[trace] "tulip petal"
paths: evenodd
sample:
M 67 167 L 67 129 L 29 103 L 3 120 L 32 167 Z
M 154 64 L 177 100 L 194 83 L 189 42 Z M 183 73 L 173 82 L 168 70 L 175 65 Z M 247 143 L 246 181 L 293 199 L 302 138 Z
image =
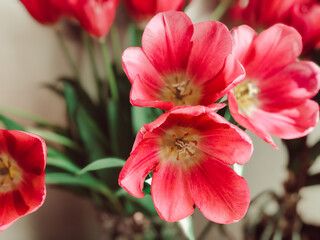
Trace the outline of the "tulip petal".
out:
M 193 206 L 193 202 L 188 185 L 186 181 L 186 171 L 179 165 L 173 163 L 167 162 L 161 162 L 153 173 L 152 183 L 151 188 L 151 192 L 154 204 L 160 216 L 165 220 L 170 222 L 174 222 L 183 219 L 188 216 L 192 214 L 194 210 Z
M 170 75 L 174 73 L 180 72 L 185 69 L 187 65 L 192 44 L 190 42 L 193 32 L 193 26 L 191 21 L 187 15 L 182 12 L 169 11 L 169 12 L 160 13 L 153 17 L 146 27 L 142 39 L 142 48 L 151 63 L 157 70 L 165 75 Z
M 258 96 L 262 106 L 260 107 L 266 111 L 277 111 L 287 108 L 292 108 L 299 105 L 303 103 L 306 99 L 314 97 L 318 93 L 320 86 L 320 70 L 318 66 L 312 62 L 295 62 L 289 65 L 282 70 L 267 79 L 260 80 L 258 83 L 258 87 L 261 91 Z
M 240 26 L 232 29 L 231 32 L 232 37 L 234 44 L 233 50 L 232 54 L 236 57 L 237 57 L 240 62 L 242 62 L 244 58 L 245 58 L 254 38 L 256 34 L 255 30 L 250 27 L 246 25 L 242 25 Z
M 238 105 L 238 104 L 232 90 L 228 93 L 228 96 L 229 108 L 232 116 L 235 120 L 238 123 L 245 128 L 246 128 L 251 131 L 258 136 L 275 148 L 277 149 L 278 148 L 273 141 L 270 135 L 267 131 L 265 127 L 255 123 L 256 122 L 252 121 L 250 117 L 245 115 L 245 114 L 238 112 L 240 111 Z
M 199 143 L 198 148 L 203 152 L 209 156 L 214 159 L 230 165 L 237 163 L 242 165 L 248 161 L 252 154 L 253 150 L 252 142 L 249 136 L 243 131 L 234 125 L 225 120 L 224 118 L 217 114 L 211 116 L 215 121 L 220 123 L 214 128 L 210 127 L 207 131 L 202 131 L 201 134 L 202 138 Z M 205 123 L 198 122 L 194 125 L 196 129 L 196 125 Z M 235 146 L 231 148 L 230 146 Z
M 257 108 L 252 117 L 258 126 L 258 123 L 263 124 L 265 129 L 272 134 L 278 137 L 285 139 L 292 139 L 302 137 L 310 133 L 316 125 L 318 121 L 319 117 L 319 105 L 314 101 L 310 100 L 306 100 L 304 103 L 297 107 L 291 109 L 287 109 L 277 112 L 267 112 Z
M 122 187 L 132 195 L 136 197 L 140 198 L 144 197 L 144 193 L 142 191 L 144 185 L 144 181 L 147 175 L 152 171 L 153 171 L 159 162 L 159 158 L 158 154 L 159 148 L 158 143 L 153 139 L 143 139 L 140 143 L 131 154 L 126 163 L 122 169 L 119 176 L 119 185 Z
M 162 12 L 170 10 L 181 10 L 185 1 L 186 0 L 173 0 L 175 1 L 169 0 L 158 0 L 156 4 L 157 4 L 156 11 L 156 13 Z
M 25 172 L 32 173 L 38 175 L 42 174 L 44 170 L 46 162 L 44 159 L 46 159 L 46 146 L 44 140 L 38 136 L 34 134 L 28 133 L 13 130 L 11 131 L 4 131 L 3 134 L 7 142 L 8 151 L 13 158 Z
M 226 57 L 232 52 L 232 41 L 231 36 L 228 30 L 225 25 L 219 22 L 210 21 L 212 22 L 205 22 L 199 23 L 194 25 L 194 33 L 192 39 L 193 44 L 190 56 L 187 70 L 187 74 L 194 79 L 194 83 L 198 85 L 202 85 L 216 76 L 220 72 L 224 65 Z
M 233 87 L 245 79 L 245 71 L 243 67 L 237 59 L 233 55 L 229 55 L 226 59 L 225 64 L 222 70 L 216 77 L 206 83 L 206 84 L 202 91 L 203 96 L 201 100 L 200 104 L 206 106 L 211 104 L 216 101 L 223 96 L 233 88 Z
M 131 47 L 127 49 L 123 52 L 122 59 L 122 63 L 124 71 L 128 77 L 131 83 L 137 78 L 138 75 L 141 80 L 142 81 L 148 83 L 148 82 L 153 84 L 155 88 L 162 89 L 164 82 L 161 77 L 159 73 L 153 66 L 148 59 L 140 47 Z
M 287 65 L 294 61 L 300 54 L 302 50 L 302 42 L 300 34 L 293 28 L 282 24 L 276 24 L 261 33 L 255 37 L 249 50 L 246 56 L 241 63 L 245 66 L 246 72 L 248 77 L 253 77 L 253 78 L 257 76 L 261 79 L 265 76 L 273 75 L 275 71 L 277 71 Z M 237 46 L 238 42 L 235 43 Z
M 195 205 L 198 207 L 205 217 L 212 221 L 223 224 L 236 222 L 242 218 L 247 211 L 249 205 L 250 199 L 249 189 L 245 179 L 239 176 L 227 165 L 209 158 L 202 160 L 201 164 L 195 165 L 190 170 L 190 174 L 189 185 Z
M 168 110 L 175 106 L 173 102 L 167 102 L 159 100 L 158 95 L 158 94 L 161 89 L 157 88 L 154 83 L 155 82 L 142 81 L 138 75 L 132 84 L 132 87 L 130 93 L 130 101 L 133 106 L 146 107 L 156 107 L 164 110 Z

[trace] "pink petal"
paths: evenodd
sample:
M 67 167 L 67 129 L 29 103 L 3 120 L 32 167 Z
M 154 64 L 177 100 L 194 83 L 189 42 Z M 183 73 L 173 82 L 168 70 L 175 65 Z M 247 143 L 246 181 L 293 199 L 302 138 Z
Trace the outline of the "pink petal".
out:
M 302 50 L 302 44 L 301 37 L 297 31 L 293 28 L 282 24 L 276 24 L 255 37 L 249 50 L 246 56 L 243 60 L 242 63 L 246 70 L 248 77 L 259 77 L 260 79 L 264 76 L 271 75 L 275 72 L 292 62 L 298 57 Z
M 242 62 L 245 57 L 246 56 L 254 38 L 256 34 L 255 30 L 250 27 L 246 25 L 242 25 L 240 26 L 232 29 L 231 32 L 232 38 L 234 43 L 233 52 L 232 52 L 235 57 L 237 57 L 240 62 Z
M 301 104 L 307 99 L 314 97 L 318 93 L 320 86 L 320 70 L 318 66 L 312 62 L 295 62 L 289 65 L 282 70 L 267 79 L 262 80 L 258 82 L 258 87 L 261 91 L 258 96 L 262 104 L 261 108 L 267 111 L 277 111 L 287 108 L 292 108 Z
M 123 68 L 131 83 L 139 76 L 142 81 L 145 82 L 151 82 L 154 86 L 155 89 L 162 89 L 164 83 L 160 75 L 147 58 L 146 56 L 140 47 L 130 47 L 123 52 L 122 57 L 122 62 Z
M 159 162 L 159 158 L 158 154 L 159 148 L 157 141 L 153 139 L 148 139 L 140 142 L 140 143 L 131 154 L 126 163 L 122 169 L 119 176 L 119 185 L 122 187 L 132 195 L 136 197 L 140 198 L 144 197 L 144 193 L 142 191 L 145 179 L 148 174 L 153 171 Z
M 157 88 L 157 86 L 153 83 L 155 82 L 142 81 L 138 75 L 132 84 L 132 86 L 130 94 L 130 101 L 133 106 L 146 107 L 154 107 L 159 108 L 164 110 L 168 110 L 175 106 L 173 102 L 167 102 L 159 100 L 158 96 L 161 89 Z
M 217 100 L 222 97 L 245 78 L 245 71 L 243 67 L 237 59 L 232 55 L 228 55 L 223 68 L 217 76 L 205 84 L 202 92 L 203 96 L 200 104 L 207 106 L 211 104 Z
M 223 224 L 236 222 L 242 218 L 246 213 L 249 205 L 250 199 L 249 189 L 245 179 L 239 176 L 227 165 L 209 158 L 203 160 L 202 164 L 194 165 L 190 171 L 189 185 L 195 205 L 198 207 L 205 217 L 212 221 Z
M 193 44 L 189 60 L 187 72 L 190 77 L 194 78 L 194 82 L 198 85 L 201 85 L 215 77 L 221 70 L 224 66 L 226 57 L 232 52 L 232 41 L 231 36 L 228 30 L 225 25 L 219 22 L 210 21 L 212 22 L 205 22 L 199 23 L 194 25 L 194 33 L 192 38 Z
M 250 119 L 252 118 L 250 118 L 244 114 L 239 112 L 239 110 L 237 102 L 235 98 L 232 90 L 228 93 L 228 97 L 229 107 L 232 117 L 236 120 L 235 121 L 245 128 L 251 131 L 258 136 L 271 145 L 275 148 L 277 149 L 278 148 L 274 143 L 270 135 L 267 131 L 265 127 L 262 125 L 254 124 L 256 123 Z
M 234 163 L 242 164 L 246 163 L 252 155 L 253 149 L 252 142 L 249 136 L 243 131 L 234 125 L 225 120 L 224 118 L 217 114 L 212 114 L 211 119 L 218 123 L 215 127 L 210 126 L 207 131 L 201 132 L 202 139 L 199 143 L 198 148 L 213 159 L 218 160 L 224 163 L 231 165 L 236 164 Z M 206 127 L 210 125 L 204 122 L 206 121 L 199 121 L 194 125 L 206 124 Z
M 287 139 L 292 139 L 301 137 L 305 136 L 311 132 L 316 125 L 318 121 L 319 117 L 319 106 L 316 102 L 311 100 L 306 101 L 298 107 L 277 112 L 267 112 L 257 108 L 252 117 L 256 125 L 263 125 L 266 130 L 272 134 L 280 138 Z
M 185 69 L 187 65 L 191 47 L 191 42 L 190 42 L 193 32 L 193 26 L 191 21 L 187 15 L 182 12 L 169 11 L 167 12 L 157 14 L 147 25 L 143 34 L 142 41 L 142 48 L 152 65 L 161 73 L 165 75 L 179 72 Z
M 169 115 L 169 112 L 166 112 L 161 115 L 154 121 L 150 123 L 146 124 L 142 127 L 141 128 L 136 136 L 135 143 L 134 141 L 132 152 L 131 150 L 131 154 L 139 144 L 144 138 L 146 134 L 151 132 L 156 129 L 164 123 Z M 150 139 L 150 135 L 148 135 L 149 137 Z
M 194 203 L 191 196 L 188 184 L 186 180 L 188 176 L 182 166 L 173 163 L 167 162 L 161 162 L 153 173 L 152 183 L 151 188 L 151 192 L 154 204 L 160 216 L 165 220 L 170 222 L 174 222 L 183 219 L 188 216 L 192 214 L 194 210 L 193 205 Z

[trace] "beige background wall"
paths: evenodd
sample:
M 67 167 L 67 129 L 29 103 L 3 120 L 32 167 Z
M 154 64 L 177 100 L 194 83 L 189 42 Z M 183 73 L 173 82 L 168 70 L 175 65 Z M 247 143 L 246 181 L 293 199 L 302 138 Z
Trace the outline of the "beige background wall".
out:
M 37 114 L 55 123 L 64 124 L 64 106 L 62 101 L 41 86 L 41 84 L 54 81 L 58 76 L 71 74 L 64 60 L 52 29 L 38 24 L 31 18 L 20 3 L 16 0 L 0 0 L 0 80 L 1 84 L 0 91 L 0 107 L 9 107 L 21 109 Z M 43 207 L 37 212 L 19 220 L 11 227 L 0 234 L 0 240 L 74 240 L 97 239 L 99 232 L 93 207 L 84 199 L 80 199 L 68 193 L 49 188 L 47 199 Z M 254 144 L 255 150 L 252 158 L 245 168 L 244 175 L 248 182 L 252 198 L 265 189 L 274 189 L 281 193 L 282 189 L 281 184 L 286 177 L 284 168 L 286 160 L 286 152 L 277 138 L 276 143 L 280 145 L 280 150 L 276 150 L 251 134 Z M 303 210 L 305 218 L 314 223 L 320 224 L 320 189 L 315 188 L 303 192 L 304 197 L 299 209 Z M 194 7 L 202 7 L 202 11 L 196 11 L 189 9 L 190 14 L 195 22 L 205 20 L 209 12 L 207 7 L 203 7 L 198 3 L 194 3 Z M 196 214 L 195 218 L 197 225 L 196 233 L 198 234 L 207 220 L 200 214 Z M 73 46 L 73 53 L 79 57 L 81 64 L 86 65 L 86 59 L 77 47 Z M 313 142 L 319 138 L 319 127 L 312 137 Z M 85 80 L 90 83 L 90 74 L 84 69 Z M 237 229 L 240 225 L 232 224 L 228 227 Z M 65 237 L 61 238 L 63 232 Z M 208 2 L 208 6 L 213 5 Z

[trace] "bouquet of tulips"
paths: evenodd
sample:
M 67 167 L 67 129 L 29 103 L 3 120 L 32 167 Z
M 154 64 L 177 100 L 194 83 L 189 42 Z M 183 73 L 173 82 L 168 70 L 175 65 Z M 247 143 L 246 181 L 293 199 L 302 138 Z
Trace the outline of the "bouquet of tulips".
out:
M 249 206 L 264 198 L 276 204 L 279 210 L 270 216 L 261 205 L 256 218 L 247 217 L 242 229 L 245 239 L 314 239 L 320 228 L 308 225 L 299 216 L 297 209 L 300 190 L 305 187 L 320 184 L 320 174 L 310 174 L 309 170 L 320 153 L 320 141 L 313 146 L 307 145 L 307 136 L 317 125 L 319 118 L 320 69 L 318 65 L 320 57 L 320 3 L 315 0 L 215 0 L 215 8 L 208 20 L 195 24 L 183 10 L 205 1 L 165 0 L 44 0 L 19 0 L 37 22 L 55 31 L 65 57 L 73 76 L 64 76 L 46 86 L 46 91 L 52 91 L 65 101 L 67 126 L 58 126 L 38 117 L 31 117 L 33 128 L 25 126 L 13 120 L 2 110 L 0 117 L 3 127 L 0 131 L 0 200 L 2 204 L 0 231 L 4 230 L 21 217 L 37 210 L 45 202 L 47 184 L 52 184 L 89 199 L 112 224 L 105 239 L 159 239 L 180 238 L 195 239 L 191 216 L 196 208 L 211 222 L 196 239 L 205 239 L 211 226 L 219 224 L 222 236 L 231 238 L 223 229 L 224 224 L 237 222 L 246 215 Z M 280 195 L 272 191 L 264 192 L 252 200 L 248 185 L 241 172 L 254 151 L 247 129 L 265 141 L 267 147 L 278 148 L 270 135 L 283 139 L 289 153 L 288 178 L 283 184 L 284 194 Z M 69 51 L 71 34 L 86 51 L 89 56 L 95 94 L 89 94 L 76 57 Z M 113 24 L 116 15 L 127 15 L 126 24 Z M 30 116 L 14 111 L 16 115 Z M 126 222 L 126 230 L 120 227 Z

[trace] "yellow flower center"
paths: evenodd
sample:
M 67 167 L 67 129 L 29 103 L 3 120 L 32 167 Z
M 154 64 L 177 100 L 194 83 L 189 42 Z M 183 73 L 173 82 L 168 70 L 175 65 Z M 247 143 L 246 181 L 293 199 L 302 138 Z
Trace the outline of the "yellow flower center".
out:
M 256 86 L 254 82 L 246 79 L 235 87 L 234 88 L 234 95 L 237 101 L 239 108 L 239 110 L 247 115 L 249 115 L 255 108 L 258 103 L 258 99 L 257 96 L 260 91 L 260 89 Z
M 7 192 L 16 189 L 17 185 L 22 179 L 22 171 L 15 161 L 12 157 L 6 154 L 1 154 L 0 157 L 0 192 Z
M 170 102 L 174 102 L 174 106 L 189 105 L 198 105 L 200 101 L 201 97 L 201 87 L 199 86 L 195 86 L 192 82 L 192 81 L 185 78 L 184 74 L 174 74 L 167 77 L 166 78 L 166 83 L 165 87 L 161 93 L 160 94 L 159 98 L 163 100 L 164 101 Z
M 182 164 L 187 167 L 194 164 L 198 163 L 198 160 L 201 154 L 201 153 L 197 147 L 200 139 L 199 133 L 195 130 L 191 128 L 183 127 L 176 126 L 166 131 L 164 137 L 160 140 L 161 152 L 161 159 L 164 161 L 170 161 L 174 163 L 178 163 Z

